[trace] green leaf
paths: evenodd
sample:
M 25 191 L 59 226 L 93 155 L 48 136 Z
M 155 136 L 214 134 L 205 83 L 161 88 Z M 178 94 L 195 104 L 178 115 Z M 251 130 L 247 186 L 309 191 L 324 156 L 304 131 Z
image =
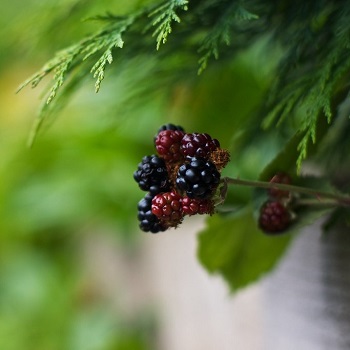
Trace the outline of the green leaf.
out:
M 298 146 L 302 137 L 298 132 L 287 142 L 285 146 L 281 151 L 265 168 L 260 175 L 258 179 L 265 181 L 269 181 L 277 172 L 282 171 L 288 173 L 292 178 L 296 173 L 296 162 L 299 156 Z
M 217 215 L 209 218 L 207 227 L 199 236 L 199 248 L 198 255 L 199 259 L 206 269 L 211 273 L 220 273 L 228 283 L 232 290 L 236 290 L 256 281 L 266 273 L 270 271 L 276 264 L 285 251 L 293 236 L 291 235 L 285 235 L 272 237 L 264 235 L 258 228 L 251 209 L 246 209 L 230 217 L 224 217 Z
M 286 143 L 284 147 L 272 161 L 265 168 L 262 172 L 259 177 L 260 180 L 266 181 L 270 180 L 273 175 L 280 171 L 287 172 L 292 178 L 297 176 L 300 172 L 302 164 L 302 160 L 306 157 L 306 148 L 308 148 L 308 156 L 311 156 L 317 152 L 318 144 L 309 144 L 309 139 L 308 135 L 302 132 L 296 132 Z M 321 141 L 326 134 L 329 127 L 326 120 L 321 118 L 318 123 L 317 127 L 314 132 L 315 133 L 314 137 Z M 305 151 L 305 157 L 301 158 L 301 154 L 302 147 Z

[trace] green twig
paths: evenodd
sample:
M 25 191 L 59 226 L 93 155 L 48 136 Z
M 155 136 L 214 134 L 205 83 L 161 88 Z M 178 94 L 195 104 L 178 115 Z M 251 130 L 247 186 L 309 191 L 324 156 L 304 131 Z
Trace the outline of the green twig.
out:
M 333 193 L 317 190 L 310 188 L 291 185 L 260 181 L 248 180 L 241 180 L 243 179 L 225 177 L 223 180 L 226 184 L 232 184 L 245 186 L 262 188 L 271 189 L 277 189 L 301 194 L 305 194 L 317 198 L 318 203 L 322 203 L 324 200 L 333 200 L 334 205 L 346 206 L 350 206 L 350 197 L 335 193 Z M 331 202 L 327 201 L 326 205 Z

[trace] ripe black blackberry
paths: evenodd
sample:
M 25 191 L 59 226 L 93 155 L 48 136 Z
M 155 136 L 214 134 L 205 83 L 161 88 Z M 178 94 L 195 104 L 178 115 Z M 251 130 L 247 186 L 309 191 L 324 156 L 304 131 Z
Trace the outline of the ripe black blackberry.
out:
M 184 135 L 184 132 L 177 130 L 165 130 L 160 132 L 156 138 L 155 143 L 156 148 L 159 155 L 161 157 L 166 161 L 174 162 L 175 161 L 180 161 L 184 158 L 180 151 L 181 141 Z
M 181 152 L 184 157 L 202 157 L 208 159 L 211 153 L 220 147 L 220 142 L 216 139 L 212 139 L 210 135 L 205 133 L 188 133 L 184 135 L 181 141 Z
M 259 223 L 259 227 L 265 232 L 271 234 L 276 234 L 281 233 L 287 229 L 292 222 L 292 218 L 291 214 L 286 206 L 284 206 L 281 202 L 274 200 L 267 200 L 262 206 L 260 210 Z
M 159 219 L 157 216 L 152 213 L 152 201 L 153 197 L 149 192 L 144 198 L 139 201 L 138 206 L 138 214 L 139 226 L 142 231 L 147 232 L 156 233 L 161 232 L 166 230 L 167 228 Z
M 213 163 L 202 158 L 197 157 L 193 157 L 186 163 L 180 166 L 178 171 L 176 180 L 176 184 L 179 190 L 186 192 L 187 196 L 191 198 L 202 199 L 208 199 L 212 196 L 214 191 L 218 185 L 220 181 L 220 174 L 216 167 Z
M 163 159 L 155 155 L 152 155 L 143 157 L 141 162 L 138 165 L 138 169 L 134 173 L 134 179 L 138 184 L 141 190 L 148 191 L 153 195 L 163 192 L 168 191 L 170 187 L 169 182 L 168 174 L 165 163 Z
M 182 207 L 182 198 L 175 190 L 170 192 L 162 193 L 155 196 L 152 200 L 152 213 L 158 217 L 162 223 L 169 227 L 175 227 L 181 222 L 183 218 Z

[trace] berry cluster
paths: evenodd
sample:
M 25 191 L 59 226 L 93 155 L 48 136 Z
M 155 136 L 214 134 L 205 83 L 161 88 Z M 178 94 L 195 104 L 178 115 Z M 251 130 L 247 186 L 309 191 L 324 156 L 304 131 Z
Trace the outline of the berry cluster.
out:
M 220 173 L 229 161 L 229 153 L 225 150 L 221 149 L 219 141 L 204 133 L 186 133 L 182 127 L 167 123 L 160 128 L 154 138 L 154 143 L 157 153 L 143 158 L 134 174 L 134 178 L 141 190 L 148 191 L 146 195 L 138 204 L 138 212 L 139 226 L 143 231 L 155 233 L 163 231 L 171 227 L 177 227 L 186 215 L 205 214 L 211 214 L 215 211 L 213 197 L 220 182 Z
M 279 234 L 284 232 L 290 225 L 292 223 L 293 215 L 288 205 L 291 203 L 291 193 L 287 191 L 273 187 L 268 190 L 269 199 L 265 202 L 263 204 L 260 209 L 259 222 L 259 226 L 265 233 L 272 234 Z M 270 183 L 287 184 L 287 185 L 291 184 L 291 179 L 289 175 L 283 172 L 279 172 L 271 178 Z

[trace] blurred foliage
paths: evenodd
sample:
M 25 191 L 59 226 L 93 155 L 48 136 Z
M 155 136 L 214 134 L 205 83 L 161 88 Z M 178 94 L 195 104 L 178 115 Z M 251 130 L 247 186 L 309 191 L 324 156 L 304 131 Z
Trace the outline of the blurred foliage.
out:
M 72 251 L 68 257 L 60 253 L 53 257 L 51 252 L 40 249 L 23 244 L 19 244 L 2 255 L 0 270 L 0 345 L 2 349 L 36 349 L 55 349 L 59 350 L 64 349 L 138 350 L 152 349 L 150 337 L 154 329 L 152 319 L 143 314 L 134 320 L 128 320 L 121 314 L 112 310 L 96 293 L 94 286 L 86 284 L 81 278 L 78 271 L 73 268 Z
M 80 20 L 104 10 L 111 2 L 77 1 L 33 1 L 24 2 L 12 1 L 3 4 L 0 22 L 2 28 L 0 44 L 1 103 L 0 136 L 0 348 L 8 350 L 30 349 L 113 350 L 139 350 L 154 349 L 157 334 L 155 317 L 146 310 L 139 310 L 136 314 L 126 315 L 120 306 L 111 307 L 109 298 L 89 275 L 83 263 L 84 243 L 87 235 L 111 232 L 120 245 L 134 255 L 138 236 L 135 207 L 140 196 L 131 176 L 142 152 L 149 148 L 144 136 L 144 128 L 156 129 L 161 121 L 161 115 L 153 119 L 149 117 L 163 104 L 159 98 L 141 109 L 141 115 L 130 116 L 134 121 L 139 119 L 136 127 L 131 122 L 118 127 L 114 119 L 124 105 L 127 111 L 126 97 L 114 92 L 96 97 L 86 90 L 77 95 L 75 101 L 68 105 L 61 120 L 46 130 L 32 149 L 26 147 L 28 131 L 36 114 L 37 103 L 42 91 L 33 91 L 17 96 L 14 91 L 23 77 L 31 72 L 36 64 L 60 46 L 69 42 L 86 31 L 85 23 Z M 118 81 L 115 90 L 119 90 L 126 80 L 125 74 Z M 136 4 L 131 1 L 122 5 L 125 10 Z M 107 106 L 98 106 L 106 99 L 113 101 Z M 116 3 L 111 9 L 120 10 L 121 4 Z M 58 30 L 60 42 L 56 41 Z

